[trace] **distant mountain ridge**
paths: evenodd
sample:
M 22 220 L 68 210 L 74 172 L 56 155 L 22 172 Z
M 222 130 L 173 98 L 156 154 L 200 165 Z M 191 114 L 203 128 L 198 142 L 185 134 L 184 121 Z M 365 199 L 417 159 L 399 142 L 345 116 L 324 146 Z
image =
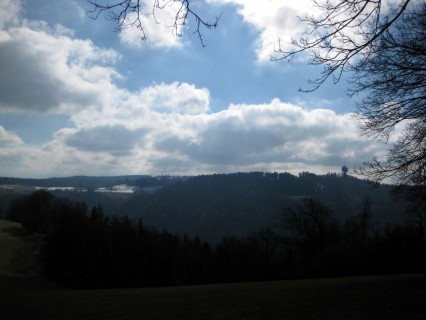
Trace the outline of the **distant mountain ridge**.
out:
M 84 188 L 88 188 L 89 192 L 56 191 L 51 193 L 58 197 L 66 197 L 72 201 L 85 201 L 89 207 L 100 204 L 104 207 L 106 214 L 121 216 L 126 215 L 135 220 L 142 219 L 145 225 L 167 230 L 174 233 L 193 235 L 198 235 L 209 242 L 216 242 L 225 236 L 241 236 L 261 228 L 276 227 L 279 223 L 280 215 L 286 207 L 291 207 L 302 197 L 315 197 L 331 208 L 338 219 L 343 220 L 357 213 L 363 200 L 367 195 L 372 201 L 373 219 L 379 223 L 390 223 L 403 218 L 406 203 L 401 200 L 397 201 L 389 194 L 393 186 L 376 184 L 350 176 L 333 173 L 322 175 L 303 172 L 296 176 L 288 173 L 275 173 L 254 172 L 250 173 L 215 174 L 186 177 L 161 176 L 157 177 L 143 175 L 135 176 L 95 177 L 80 176 L 64 178 L 34 179 L 0 178 L 0 184 L 54 187 L 54 186 Z M 91 192 L 96 188 L 105 188 L 122 184 L 138 187 L 149 192 L 127 193 Z M 2 202 L 4 213 L 6 197 L 3 193 Z
M 120 176 L 82 176 L 60 177 L 56 177 L 41 179 L 18 178 L 4 177 L 0 177 L 0 185 L 19 185 L 33 187 L 63 187 L 86 188 L 94 188 L 107 187 L 123 183 L 124 181 L 131 182 L 135 182 L 141 179 L 151 179 L 152 177 L 148 175 L 122 175 Z
M 133 218 L 141 218 L 146 224 L 157 226 L 176 233 L 194 235 L 198 234 L 209 241 L 215 242 L 226 236 L 232 235 L 243 236 L 259 228 L 277 227 L 284 208 L 293 206 L 299 199 L 306 197 L 314 197 L 318 199 L 331 209 L 337 218 L 341 221 L 358 213 L 363 200 L 367 195 L 372 201 L 373 219 L 379 223 L 390 223 L 402 219 L 406 204 L 403 200 L 396 201 L 391 195 L 392 186 L 374 184 L 368 181 L 333 173 L 325 175 L 317 175 L 306 172 L 301 173 L 297 176 L 287 173 L 275 173 L 253 172 L 249 173 L 217 174 L 192 177 L 185 181 L 175 183 L 161 189 L 147 198 L 142 195 L 134 197 L 127 202 L 123 211 Z

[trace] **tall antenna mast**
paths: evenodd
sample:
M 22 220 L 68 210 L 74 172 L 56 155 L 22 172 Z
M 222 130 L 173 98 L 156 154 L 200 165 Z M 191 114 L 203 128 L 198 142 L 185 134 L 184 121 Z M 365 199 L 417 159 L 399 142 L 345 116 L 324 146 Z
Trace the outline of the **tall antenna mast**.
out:
M 344 164 L 341 169 L 342 173 L 342 176 L 345 177 L 347 176 L 348 171 L 348 167 L 346 165 L 346 156 L 344 159 Z

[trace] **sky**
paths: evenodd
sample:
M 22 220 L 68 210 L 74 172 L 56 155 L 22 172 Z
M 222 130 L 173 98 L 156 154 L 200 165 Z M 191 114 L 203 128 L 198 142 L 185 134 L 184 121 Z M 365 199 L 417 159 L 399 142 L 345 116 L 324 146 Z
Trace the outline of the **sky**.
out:
M 91 6 L 86 0 L 0 0 L 0 176 L 40 178 L 79 175 L 129 175 L 133 174 L 182 175 L 259 171 L 296 173 L 306 171 L 321 174 L 340 171 L 342 164 L 354 170 L 367 160 L 384 154 L 386 146 L 360 137 L 359 124 L 353 117 L 356 102 L 347 95 L 345 78 L 336 85 L 329 81 L 312 93 L 298 92 L 299 88 L 309 88 L 306 80 L 318 77 L 321 68 L 309 64 L 307 55 L 301 55 L 291 61 L 270 61 L 279 40 L 283 48 L 289 48 L 291 40 L 304 31 L 306 26 L 297 17 L 315 11 L 310 0 L 287 1 L 275 0 L 218 0 L 192 1 L 190 7 L 209 22 L 221 15 L 217 29 L 202 29 L 204 48 L 195 33 L 196 25 L 192 18 L 179 30 L 181 36 L 174 35 L 170 26 L 175 7 L 155 11 L 156 22 L 152 15 L 152 0 L 143 0 L 147 8 L 143 20 L 147 39 L 142 42 L 140 31 L 131 28 L 115 33 L 113 23 L 101 15 L 97 20 L 92 19 Z

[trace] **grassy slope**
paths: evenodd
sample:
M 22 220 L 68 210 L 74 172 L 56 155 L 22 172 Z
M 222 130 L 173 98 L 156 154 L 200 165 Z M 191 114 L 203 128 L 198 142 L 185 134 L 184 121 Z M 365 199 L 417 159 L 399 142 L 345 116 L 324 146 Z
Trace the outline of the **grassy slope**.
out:
M 14 231 L 19 230 L 22 226 L 18 223 L 4 220 L 0 220 L 0 275 L 12 275 L 13 273 L 10 269 L 10 262 L 14 256 L 15 252 L 24 246 L 24 242 L 21 238 L 13 236 Z
M 19 319 L 162 319 L 426 319 L 426 279 L 421 275 L 402 275 L 282 281 L 251 283 L 242 283 L 179 287 L 107 290 L 87 290 L 77 291 L 64 289 L 53 286 L 35 277 L 21 276 L 12 273 L 5 266 L 15 250 L 24 244 L 23 240 L 12 236 L 3 230 L 20 227 L 0 220 L 0 260 L 3 260 L 0 269 L 0 318 L 12 320 Z
M 34 270 L 35 267 L 33 258 L 34 248 L 33 242 L 18 236 L 23 234 L 23 230 L 21 224 L 14 222 L 0 219 L 0 297 L 2 297 L 4 292 L 21 290 L 23 292 L 27 290 L 40 290 L 44 288 L 50 288 L 53 286 L 34 275 Z M 33 236 L 33 240 L 36 238 Z

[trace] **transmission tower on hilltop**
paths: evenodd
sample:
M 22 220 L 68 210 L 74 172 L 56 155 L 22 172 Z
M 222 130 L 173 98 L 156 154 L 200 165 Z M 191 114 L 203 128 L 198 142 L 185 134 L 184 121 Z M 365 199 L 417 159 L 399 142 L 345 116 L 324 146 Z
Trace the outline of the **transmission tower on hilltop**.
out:
M 345 165 L 343 165 L 341 171 L 342 169 L 342 176 L 345 177 L 347 176 L 348 171 L 348 167 Z

